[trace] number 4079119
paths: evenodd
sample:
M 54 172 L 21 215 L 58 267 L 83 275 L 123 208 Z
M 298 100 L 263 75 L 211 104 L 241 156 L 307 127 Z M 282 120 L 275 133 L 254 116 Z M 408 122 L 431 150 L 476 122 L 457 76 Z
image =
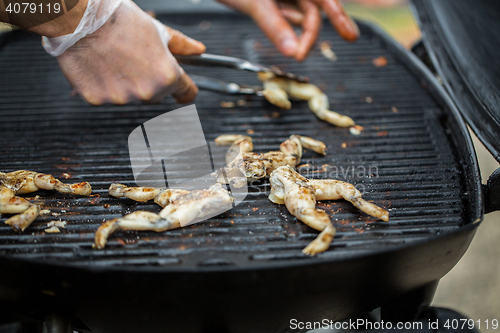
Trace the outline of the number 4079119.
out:
M 35 14 L 39 14 L 46 13 L 50 14 L 53 13 L 58 14 L 61 10 L 61 5 L 58 3 L 36 4 L 38 3 L 9 3 L 5 10 L 10 14 L 14 13 L 15 14 L 29 14 L 27 13 Z
M 490 319 L 482 320 L 478 320 L 474 321 L 473 319 L 447 319 L 445 323 L 444 322 L 444 327 L 448 329 L 472 329 L 475 327 L 480 330 L 481 329 L 495 329 L 495 330 L 499 328 L 499 324 L 497 319 L 488 320 Z

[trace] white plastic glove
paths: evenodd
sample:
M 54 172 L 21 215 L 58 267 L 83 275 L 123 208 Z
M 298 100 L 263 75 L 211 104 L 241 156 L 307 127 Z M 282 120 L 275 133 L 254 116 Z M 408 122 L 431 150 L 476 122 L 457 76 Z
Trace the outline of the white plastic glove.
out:
M 205 51 L 205 46 L 175 30 L 165 26 L 144 12 L 130 0 L 90 0 L 79 26 L 72 34 L 54 38 L 44 38 L 44 47 L 51 54 L 56 56 L 63 73 L 78 93 L 90 104 L 99 105 L 107 102 L 122 104 L 135 100 L 151 103 L 157 103 L 170 94 L 180 103 L 190 102 L 196 97 L 198 90 L 195 84 L 177 63 L 172 53 L 183 55 L 200 54 Z

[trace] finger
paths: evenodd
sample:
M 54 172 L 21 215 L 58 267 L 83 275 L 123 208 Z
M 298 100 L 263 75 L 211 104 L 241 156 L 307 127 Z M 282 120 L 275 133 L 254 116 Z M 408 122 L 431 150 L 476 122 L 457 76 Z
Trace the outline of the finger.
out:
M 91 105 L 94 106 L 99 106 L 105 103 L 105 100 L 97 96 L 90 94 L 86 94 L 82 93 L 80 95 L 84 101 L 85 101 Z
M 350 16 L 346 12 L 339 0 L 311 0 L 315 3 L 321 8 L 323 9 L 329 18 L 331 23 L 336 29 L 341 37 L 349 41 L 354 41 L 358 39 L 359 35 L 359 30 L 357 26 Z
M 289 4 L 278 2 L 278 7 L 282 16 L 290 22 L 291 24 L 299 26 L 302 25 L 303 19 L 304 19 L 304 15 L 297 7 L 289 5 Z
M 193 101 L 196 97 L 198 93 L 198 88 L 187 74 L 183 73 L 179 78 L 172 91 L 172 87 L 166 87 L 152 96 L 148 96 L 147 98 L 140 98 L 141 102 L 148 105 L 161 103 L 161 101 L 171 94 L 178 103 L 187 103 Z
M 249 15 L 250 11 L 250 9 L 254 4 L 251 2 L 254 0 L 216 0 L 219 2 L 225 4 L 225 5 L 230 7 L 245 14 Z
M 287 8 L 280 8 L 280 12 L 283 17 L 289 22 L 293 25 L 298 26 L 302 25 L 303 19 L 304 19 L 304 15 L 299 11 L 295 9 Z
M 98 87 L 96 90 L 95 87 L 90 88 L 77 88 L 79 87 L 74 88 L 78 91 L 79 96 L 88 103 L 93 106 L 97 106 L 102 105 L 105 103 L 109 102 L 109 99 L 104 95 L 106 91 L 106 89 L 103 85 L 103 87 Z
M 317 5 L 312 2 L 308 0 L 299 0 L 299 5 L 301 9 L 304 14 L 304 18 L 302 26 L 303 28 L 303 32 L 300 38 L 299 45 L 295 57 L 298 62 L 304 60 L 307 55 L 317 39 L 321 26 L 321 16 L 320 11 Z
M 149 98 L 144 99 L 140 99 L 143 104 L 150 105 L 155 105 L 161 103 L 162 100 L 166 98 L 169 94 L 167 89 L 165 89 Z
M 150 105 L 162 103 L 160 102 L 172 93 L 172 87 L 169 85 L 161 85 L 159 86 L 154 83 L 154 81 L 142 82 L 138 81 L 135 85 L 134 95 L 144 104 Z
M 204 53 L 206 49 L 205 45 L 202 43 L 189 37 L 178 31 L 169 27 L 166 27 L 171 37 L 168 44 L 168 47 L 173 54 L 180 55 L 195 55 Z
M 198 88 L 189 76 L 183 71 L 177 82 L 174 87 L 174 92 L 171 94 L 178 103 L 187 103 L 193 101 L 196 97 L 198 93 Z
M 176 82 L 176 83 L 165 86 L 161 89 L 156 91 L 156 93 L 150 95 L 140 96 L 140 100 L 141 100 L 143 104 L 157 104 L 170 95 L 179 103 L 187 103 L 193 101 L 196 97 L 198 93 L 198 88 L 189 76 L 182 71 L 182 72 Z
M 298 38 L 291 26 L 281 14 L 279 9 L 274 1 L 270 0 L 263 0 L 258 5 L 252 6 L 249 13 L 248 13 L 271 41 L 280 51 L 284 56 L 293 57 L 296 53 L 298 45 Z

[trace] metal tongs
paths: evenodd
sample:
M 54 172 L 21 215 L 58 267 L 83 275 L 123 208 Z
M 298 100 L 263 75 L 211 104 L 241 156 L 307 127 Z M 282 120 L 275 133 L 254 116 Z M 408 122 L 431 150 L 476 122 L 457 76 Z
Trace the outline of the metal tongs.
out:
M 309 78 L 307 77 L 281 71 L 276 67 L 268 67 L 238 58 L 204 53 L 203 55 L 189 56 L 174 56 L 180 64 L 200 66 L 221 67 L 237 70 L 243 70 L 255 72 L 270 72 L 277 76 L 300 82 L 309 82 Z M 189 75 L 200 89 L 204 89 L 231 94 L 255 94 L 261 96 L 262 87 L 256 86 L 241 85 L 236 83 L 228 83 L 217 79 L 195 75 Z

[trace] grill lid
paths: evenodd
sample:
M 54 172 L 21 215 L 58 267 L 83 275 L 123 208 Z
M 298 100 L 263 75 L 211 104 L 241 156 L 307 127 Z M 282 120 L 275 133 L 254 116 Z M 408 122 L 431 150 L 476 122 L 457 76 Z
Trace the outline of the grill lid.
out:
M 449 93 L 456 103 L 458 108 L 475 133 L 497 161 L 500 161 L 500 64 L 498 57 L 500 46 L 500 22 L 497 17 L 500 10 L 500 2 L 493 0 L 480 0 L 476 1 L 460 0 L 413 0 L 413 8 L 423 34 L 423 41 L 431 60 Z

